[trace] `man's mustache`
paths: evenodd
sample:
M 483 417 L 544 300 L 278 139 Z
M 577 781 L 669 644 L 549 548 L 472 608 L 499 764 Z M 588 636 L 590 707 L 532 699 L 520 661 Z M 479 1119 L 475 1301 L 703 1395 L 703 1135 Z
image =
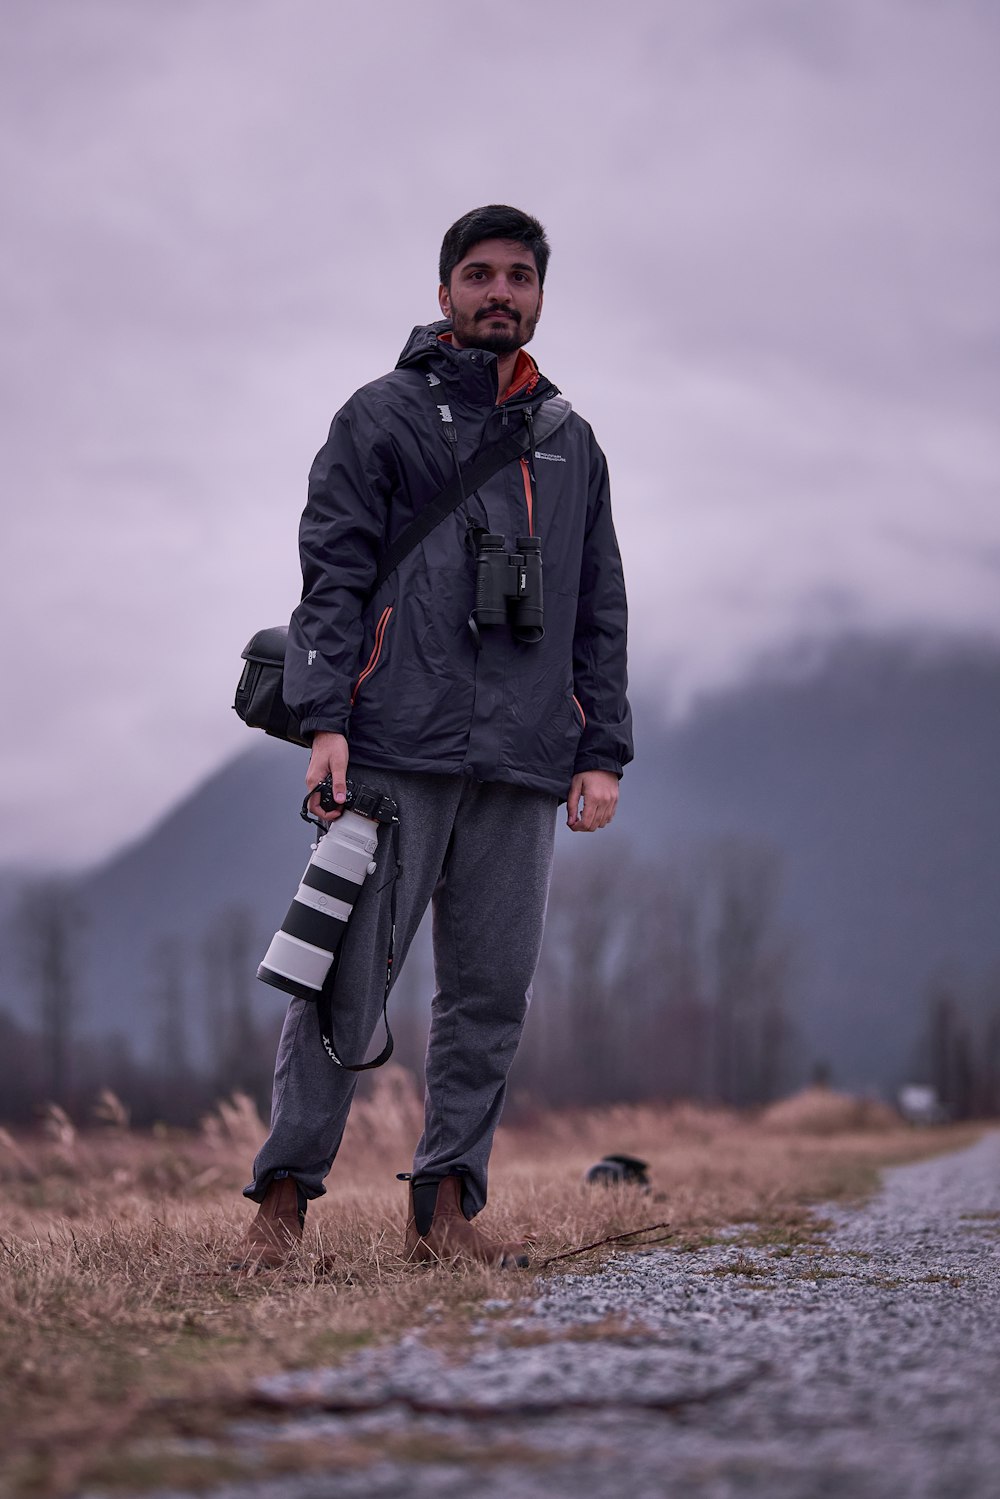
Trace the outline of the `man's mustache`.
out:
M 494 317 L 498 314 L 508 317 L 516 323 L 520 322 L 521 318 L 520 313 L 514 309 L 495 304 L 487 308 L 479 311 L 475 316 L 476 321 L 488 319 Z

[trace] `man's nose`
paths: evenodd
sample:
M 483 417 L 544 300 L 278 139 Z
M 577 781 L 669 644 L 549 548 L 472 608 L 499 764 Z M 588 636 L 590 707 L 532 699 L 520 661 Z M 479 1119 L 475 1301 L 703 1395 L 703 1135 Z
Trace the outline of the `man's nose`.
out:
M 500 273 L 493 282 L 490 288 L 491 299 L 496 302 L 510 302 L 512 299 L 512 290 L 505 276 Z

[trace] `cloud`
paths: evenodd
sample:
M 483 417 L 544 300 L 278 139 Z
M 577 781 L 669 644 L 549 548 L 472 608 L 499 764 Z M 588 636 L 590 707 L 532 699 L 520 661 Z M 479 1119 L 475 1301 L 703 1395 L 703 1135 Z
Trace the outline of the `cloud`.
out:
M 997 484 L 998 214 L 990 149 L 998 108 L 993 78 L 1000 19 L 990 6 L 858 0 L 681 6 L 512 1 L 502 20 L 473 6 L 445 29 L 421 6 L 210 0 L 155 9 L 115 0 L 11 2 L 0 69 L 0 159 L 8 232 L 0 249 L 0 304 L 7 331 L 0 363 L 8 506 L 4 636 L 18 641 L 7 689 L 22 711 L 5 747 L 0 832 L 11 855 L 51 851 L 60 862 L 84 862 L 147 822 L 245 739 L 228 709 L 241 646 L 256 627 L 286 617 L 298 591 L 294 538 L 306 470 L 337 404 L 392 363 L 412 324 L 434 316 L 434 268 L 442 228 L 474 202 L 513 200 L 541 214 L 556 247 L 536 353 L 607 446 L 631 591 L 636 672 L 676 704 L 741 672 L 758 652 L 807 629 L 905 625 L 996 631 Z

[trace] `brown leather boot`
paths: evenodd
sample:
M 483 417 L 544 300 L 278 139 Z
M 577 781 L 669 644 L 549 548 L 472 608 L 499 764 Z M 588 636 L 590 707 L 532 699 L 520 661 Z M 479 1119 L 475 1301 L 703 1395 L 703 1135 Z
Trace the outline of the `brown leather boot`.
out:
M 449 1176 L 437 1182 L 410 1183 L 410 1204 L 404 1247 L 404 1258 L 409 1262 L 454 1263 L 458 1261 L 470 1261 L 506 1269 L 527 1267 L 530 1258 L 526 1242 L 501 1242 L 487 1238 L 462 1212 L 462 1182 L 459 1176 Z
M 293 1177 L 287 1176 L 272 1180 L 245 1237 L 243 1258 L 233 1267 L 239 1269 L 275 1269 L 281 1267 L 302 1239 L 307 1200 Z

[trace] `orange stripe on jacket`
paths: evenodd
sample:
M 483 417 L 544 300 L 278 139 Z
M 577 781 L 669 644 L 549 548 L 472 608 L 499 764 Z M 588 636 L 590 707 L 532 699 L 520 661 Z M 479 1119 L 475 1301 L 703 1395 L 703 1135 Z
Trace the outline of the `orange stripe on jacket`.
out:
M 523 485 L 527 509 L 528 523 L 528 536 L 533 535 L 533 502 L 529 467 L 525 457 L 521 457 L 519 461 L 521 469 Z
M 383 612 L 377 624 L 373 649 L 367 664 L 359 676 L 352 693 L 351 701 L 352 707 L 358 692 L 363 682 L 370 676 L 377 666 L 380 657 L 387 624 L 392 612 L 392 606 L 388 606 Z

